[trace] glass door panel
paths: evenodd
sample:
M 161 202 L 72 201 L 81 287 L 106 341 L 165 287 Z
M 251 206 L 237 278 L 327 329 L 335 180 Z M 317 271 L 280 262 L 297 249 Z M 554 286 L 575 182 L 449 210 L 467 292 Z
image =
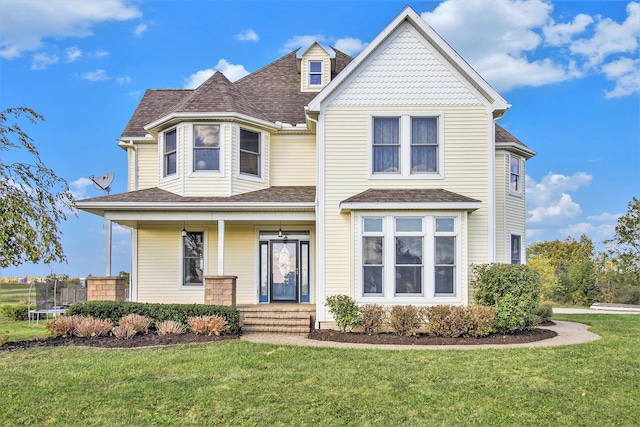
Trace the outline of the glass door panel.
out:
M 275 302 L 280 301 L 297 302 L 298 274 L 298 241 L 271 241 L 271 280 L 272 284 L 271 295 L 271 301 Z

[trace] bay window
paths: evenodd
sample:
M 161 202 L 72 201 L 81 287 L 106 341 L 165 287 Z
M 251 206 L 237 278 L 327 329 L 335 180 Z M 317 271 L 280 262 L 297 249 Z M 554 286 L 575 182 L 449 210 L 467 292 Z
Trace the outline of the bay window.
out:
M 359 293 L 363 301 L 381 302 L 406 301 L 426 302 L 433 301 L 454 302 L 460 299 L 460 277 L 459 268 L 461 252 L 459 246 L 459 232 L 461 219 L 459 215 L 442 216 L 431 214 L 414 215 L 396 214 L 388 214 L 381 216 L 362 214 L 360 218 L 360 237 L 361 247 L 359 259 L 360 264 Z
M 172 130 L 164 133 L 164 135 L 163 172 L 163 176 L 167 176 L 175 174 L 177 171 L 177 136 L 176 129 Z
M 260 133 L 251 131 L 244 129 L 240 129 L 239 172 L 243 174 L 257 177 L 261 177 L 261 137 Z

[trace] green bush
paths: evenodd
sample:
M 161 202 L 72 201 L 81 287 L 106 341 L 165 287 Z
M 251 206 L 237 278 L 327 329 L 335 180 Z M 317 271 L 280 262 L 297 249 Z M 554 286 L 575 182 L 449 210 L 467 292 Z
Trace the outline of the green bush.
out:
M 634 286 L 624 290 L 620 299 L 620 303 L 625 304 L 629 304 L 640 305 L 640 286 Z
M 206 316 L 220 316 L 228 322 L 229 328 L 228 333 L 236 335 L 240 333 L 240 316 L 238 311 L 235 307 L 197 304 L 170 304 L 142 303 L 118 301 L 87 301 L 74 303 L 67 311 L 66 315 L 88 315 L 102 319 L 110 319 L 114 322 L 118 322 L 123 317 L 132 313 L 149 317 L 158 322 L 162 322 L 166 320 L 172 320 L 187 325 L 189 317 Z
M 1 308 L 1 312 L 0 317 L 10 321 L 21 321 L 28 320 L 28 305 L 24 304 L 18 305 L 6 305 Z
M 361 323 L 361 318 L 359 308 L 353 299 L 346 295 L 334 295 L 326 298 L 326 305 L 333 316 L 341 332 L 344 333 L 349 329 L 353 328 Z
M 386 322 L 387 318 L 387 312 L 385 307 L 375 304 L 366 304 L 360 307 L 361 319 L 361 323 L 365 332 L 369 335 L 378 334 Z
M 540 294 L 541 284 L 540 277 L 536 271 L 525 265 L 499 264 L 482 264 L 474 267 L 474 278 L 473 283 L 475 300 L 478 305 L 496 307 L 496 318 L 493 325 L 493 333 L 511 333 L 529 328 L 535 325 L 537 321 L 535 311 L 540 303 Z
M 539 323 L 544 323 L 550 321 L 553 314 L 553 305 L 549 302 L 542 302 L 535 311 L 534 313 L 539 319 Z
M 423 323 L 424 316 L 424 312 L 421 308 L 411 305 L 404 306 L 400 305 L 397 305 L 392 307 L 390 314 L 389 321 L 391 328 L 395 330 L 398 335 L 409 336 L 417 335 L 417 331 Z
M 496 316 L 496 311 L 493 307 L 477 306 L 469 306 L 465 307 L 459 306 L 440 305 L 425 308 L 425 316 L 427 321 L 426 326 L 427 333 L 437 336 L 446 337 L 480 337 L 490 335 L 494 321 Z

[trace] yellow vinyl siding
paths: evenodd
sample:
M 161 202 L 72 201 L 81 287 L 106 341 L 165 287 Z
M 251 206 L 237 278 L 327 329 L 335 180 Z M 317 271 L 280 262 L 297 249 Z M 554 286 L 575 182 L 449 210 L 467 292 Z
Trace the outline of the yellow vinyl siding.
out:
M 316 154 L 315 135 L 275 135 L 271 137 L 270 170 L 271 186 L 314 186 L 316 183 Z
M 224 271 L 225 275 L 232 275 L 237 276 L 236 289 L 236 300 L 237 304 L 254 304 L 256 301 L 256 269 L 255 260 L 257 248 L 257 244 L 255 238 L 254 228 L 252 224 L 231 224 L 226 221 L 225 228 L 225 250 Z
M 508 165 L 509 160 L 508 153 L 501 151 L 496 153 L 495 162 L 496 220 L 496 262 L 507 262 L 507 253 L 508 242 L 505 228 L 506 204 L 506 199 L 508 191 Z
M 219 166 L 222 172 L 193 172 L 193 144 L 192 135 L 187 138 L 185 143 L 184 182 L 184 195 L 191 197 L 224 197 L 229 195 L 229 170 L 227 164 L 227 159 L 230 155 L 231 147 L 231 138 L 230 125 L 220 123 L 220 153 Z M 193 124 L 186 125 L 189 132 L 192 132 Z M 220 176 L 211 176 L 216 174 Z
M 441 188 L 482 201 L 482 207 L 468 215 L 466 223 L 468 235 L 467 244 L 467 259 L 463 256 L 465 267 L 469 263 L 485 263 L 488 259 L 488 163 L 488 119 L 486 109 L 480 105 L 468 106 L 438 106 L 427 108 L 423 106 L 367 107 L 329 106 L 325 118 L 325 213 L 325 238 L 326 296 L 341 293 L 353 294 L 355 288 L 354 239 L 349 236 L 356 236 L 348 213 L 341 213 L 339 209 L 340 202 L 369 188 Z M 444 179 L 429 180 L 421 179 L 382 179 L 369 177 L 370 151 L 370 116 L 379 113 L 394 113 L 400 114 L 423 113 L 442 113 L 444 122 Z M 467 284 L 467 274 L 462 274 L 463 291 Z M 468 295 L 463 295 L 464 302 Z
M 158 186 L 158 145 L 154 143 L 155 144 L 138 144 L 136 147 L 137 165 L 138 169 L 137 174 L 137 188 L 138 190 L 156 187 Z M 135 176 L 130 176 L 131 190 L 136 190 L 132 188 L 135 184 Z M 132 168 L 136 168 L 134 164 Z

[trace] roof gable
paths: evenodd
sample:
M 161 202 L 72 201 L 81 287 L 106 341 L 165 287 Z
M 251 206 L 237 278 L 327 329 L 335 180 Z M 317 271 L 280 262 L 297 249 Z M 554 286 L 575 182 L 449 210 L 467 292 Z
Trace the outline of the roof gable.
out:
M 321 92 L 310 102 L 308 108 L 312 111 L 319 111 L 322 104 L 332 96 L 334 96 L 339 87 L 364 63 L 372 57 L 376 52 L 403 24 L 407 23 L 415 29 L 452 68 L 479 94 L 483 101 L 495 111 L 497 116 L 501 115 L 509 106 L 505 100 L 467 63 L 462 59 L 448 43 L 443 39 L 410 7 L 406 7 L 349 65 Z

